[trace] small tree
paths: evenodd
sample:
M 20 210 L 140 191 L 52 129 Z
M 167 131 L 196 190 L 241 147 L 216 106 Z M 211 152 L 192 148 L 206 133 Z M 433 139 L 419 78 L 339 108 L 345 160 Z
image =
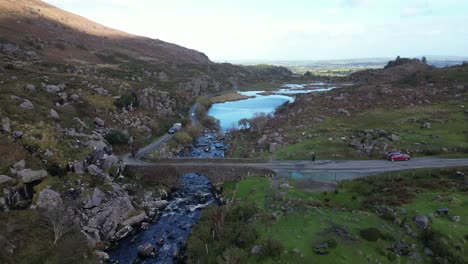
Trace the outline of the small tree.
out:
M 269 116 L 264 113 L 255 113 L 253 118 L 251 119 L 250 120 L 250 126 L 260 135 L 262 135 L 265 127 L 268 121 Z
M 66 206 L 63 202 L 55 207 L 41 209 L 40 212 L 43 221 L 42 225 L 53 233 L 54 237 L 53 245 L 55 245 L 68 231 L 72 229 L 73 223 L 72 218 L 73 220 L 73 214 L 70 206 Z
M 243 118 L 238 121 L 238 126 L 240 126 L 242 130 L 246 130 L 250 128 L 250 124 L 249 119 L 245 118 Z
M 421 63 L 427 64 L 427 59 L 424 55 L 421 60 L 423 62 Z

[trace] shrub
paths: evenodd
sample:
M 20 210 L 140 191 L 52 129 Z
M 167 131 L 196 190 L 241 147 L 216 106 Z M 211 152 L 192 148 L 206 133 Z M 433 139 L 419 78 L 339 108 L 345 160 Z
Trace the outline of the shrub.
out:
M 175 134 L 174 139 L 177 143 L 184 146 L 188 145 L 192 143 L 192 137 L 187 133 L 182 131 Z
M 130 92 L 128 92 L 121 96 L 115 103 L 116 106 L 120 108 L 127 108 L 131 105 L 133 105 L 135 107 L 137 107 L 139 105 L 136 94 L 132 91 Z
M 201 122 L 201 124 L 205 127 L 209 129 L 219 129 L 220 126 L 219 121 L 214 118 L 210 116 L 205 116 Z
M 335 239 L 331 238 L 332 239 L 327 240 L 327 242 L 326 242 L 329 248 L 336 248 L 337 246 L 337 241 Z
M 105 135 L 105 139 L 112 145 L 120 145 L 128 143 L 129 138 L 127 137 L 129 136 L 120 130 L 116 129 L 112 129 L 110 132 Z
M 242 264 L 247 262 L 248 255 L 245 251 L 236 247 L 228 247 L 222 254 L 222 255 L 217 258 L 217 263 L 224 264 Z
M 192 138 L 196 138 L 200 136 L 201 136 L 202 132 L 201 128 L 200 128 L 196 126 L 187 126 L 185 129 L 185 130 Z
M 376 228 L 367 228 L 360 231 L 360 236 L 366 240 L 369 241 L 374 242 L 378 240 L 382 235 L 380 231 Z
M 49 163 L 47 166 L 47 170 L 50 175 L 55 177 L 59 177 L 61 178 L 66 175 L 66 170 L 63 168 L 58 164 L 54 162 L 53 163 Z
M 265 257 L 279 257 L 282 253 L 284 249 L 283 245 L 280 240 L 273 239 L 269 238 L 271 239 L 267 239 L 262 242 L 262 255 Z

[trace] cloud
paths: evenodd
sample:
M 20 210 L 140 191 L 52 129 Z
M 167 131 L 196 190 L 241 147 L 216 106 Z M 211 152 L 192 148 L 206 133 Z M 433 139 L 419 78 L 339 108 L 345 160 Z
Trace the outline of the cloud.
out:
M 418 1 L 404 7 L 401 11 L 401 17 L 408 17 L 423 16 L 432 14 L 432 9 L 428 1 L 426 0 L 422 0 L 424 1 Z

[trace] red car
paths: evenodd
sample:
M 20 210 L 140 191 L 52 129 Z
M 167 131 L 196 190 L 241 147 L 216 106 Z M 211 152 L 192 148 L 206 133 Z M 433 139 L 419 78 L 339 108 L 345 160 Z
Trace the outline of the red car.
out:
M 387 159 L 391 161 L 406 161 L 410 160 L 411 157 L 409 155 L 398 152 L 391 152 L 387 154 Z

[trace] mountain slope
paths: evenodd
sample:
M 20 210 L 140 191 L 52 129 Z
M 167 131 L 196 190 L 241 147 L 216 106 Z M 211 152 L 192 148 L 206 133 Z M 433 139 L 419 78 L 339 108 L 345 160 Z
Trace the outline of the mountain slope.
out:
M 24 41 L 35 44 L 43 49 L 42 53 L 49 59 L 71 61 L 72 57 L 79 58 L 87 57 L 89 61 L 99 62 L 98 58 L 87 54 L 106 49 L 114 49 L 135 58 L 150 60 L 180 63 L 207 64 L 211 63 L 207 56 L 203 53 L 159 40 L 134 35 L 103 26 L 80 16 L 70 13 L 38 0 L 0 0 L 0 36 L 11 41 Z

